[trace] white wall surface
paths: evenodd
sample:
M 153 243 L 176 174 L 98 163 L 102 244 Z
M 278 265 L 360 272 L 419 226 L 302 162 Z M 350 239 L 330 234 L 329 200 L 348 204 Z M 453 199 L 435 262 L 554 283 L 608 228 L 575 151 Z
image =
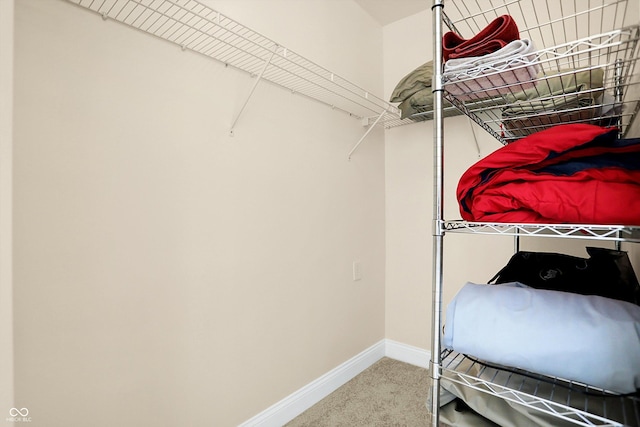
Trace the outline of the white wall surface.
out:
M 364 132 L 360 121 L 267 84 L 259 85 L 230 139 L 228 127 L 253 82 L 249 77 L 62 1 L 17 1 L 15 58 L 14 231 L 16 402 L 29 409 L 33 426 L 233 426 L 239 424 L 384 338 L 384 150 L 382 130 L 375 130 L 348 163 L 346 155 Z M 381 91 L 381 28 L 352 2 L 242 1 L 210 2 L 214 8 L 247 25 L 263 23 L 259 31 L 300 53 L 313 52 L 319 64 L 330 58 L 338 74 L 364 77 L 360 84 Z M 363 280 L 352 282 L 352 261 L 362 262 Z
M 12 199 L 13 195 L 12 180 L 13 104 L 13 26 L 14 4 L 13 0 L 2 0 L 0 4 L 0 414 L 5 415 L 14 406 L 13 393 L 13 298 L 12 275 L 13 271 L 12 260 Z

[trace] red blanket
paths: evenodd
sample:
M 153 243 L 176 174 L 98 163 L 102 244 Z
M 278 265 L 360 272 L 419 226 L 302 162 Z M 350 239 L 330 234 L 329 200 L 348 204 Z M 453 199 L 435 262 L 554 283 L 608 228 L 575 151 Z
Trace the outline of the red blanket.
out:
M 457 194 L 462 218 L 468 221 L 523 223 L 557 223 L 640 225 L 640 139 L 616 139 L 617 129 L 600 127 L 586 124 L 570 124 L 556 126 L 529 136 L 502 147 L 469 168 L 460 179 L 457 190 Z
M 464 39 L 452 31 L 445 33 L 442 40 L 444 61 L 455 58 L 482 56 L 496 51 L 504 47 L 509 43 L 520 38 L 518 28 L 512 17 L 508 15 L 502 15 L 495 19 L 476 35 L 470 39 Z

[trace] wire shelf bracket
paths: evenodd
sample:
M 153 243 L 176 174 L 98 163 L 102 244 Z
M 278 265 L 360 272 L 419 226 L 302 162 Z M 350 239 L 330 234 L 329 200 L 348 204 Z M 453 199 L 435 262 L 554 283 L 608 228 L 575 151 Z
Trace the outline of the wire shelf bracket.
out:
M 263 76 L 265 71 L 271 62 L 272 59 L 276 52 L 277 46 L 276 48 L 265 62 L 263 67 L 260 72 L 255 81 L 240 110 L 233 121 L 230 130 L 230 136 L 234 136 L 234 128 L 253 94 L 256 88 Z

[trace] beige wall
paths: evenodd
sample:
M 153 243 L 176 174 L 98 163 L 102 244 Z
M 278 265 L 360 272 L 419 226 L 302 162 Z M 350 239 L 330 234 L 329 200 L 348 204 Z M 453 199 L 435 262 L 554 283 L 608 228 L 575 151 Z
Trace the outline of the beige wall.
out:
M 6 416 L 10 408 L 14 407 L 13 394 L 13 336 L 12 239 L 12 156 L 13 122 L 13 25 L 14 4 L 13 0 L 0 1 L 0 419 Z
M 0 233 L 14 233 L 15 405 L 29 408 L 33 426 L 236 426 L 383 338 L 428 349 L 431 335 L 432 223 L 432 123 L 421 123 L 372 133 L 348 163 L 345 156 L 364 132 L 359 122 L 267 84 L 260 84 L 230 139 L 228 129 L 253 81 L 248 77 L 57 0 L 20 2 L 16 5 L 16 55 L 14 176 L 0 179 Z M 281 0 L 210 0 L 211 6 L 370 90 L 388 96 L 399 78 L 431 57 L 430 12 L 421 13 L 381 29 L 352 2 Z M 449 235 L 445 239 L 445 301 L 467 280 L 480 282 L 491 277 L 513 253 L 512 238 Z M 446 119 L 446 193 L 450 197 L 460 175 L 478 157 L 467 118 Z M 10 407 L 11 383 L 11 268 L 0 268 L 2 379 L 0 415 Z M 12 68 L 6 61 L 9 0 L 0 0 L 3 106 Z M 525 249 L 558 250 L 584 256 L 584 243 L 536 239 L 522 242 Z M 6 175 L 12 120 L 2 113 L 1 172 Z M 499 147 L 496 142 L 476 128 L 482 156 Z M 8 239 L 1 238 L 0 266 L 12 265 Z M 353 260 L 363 261 L 364 279 L 358 283 L 350 280 Z M 446 217 L 457 217 L 456 200 L 447 196 Z M 14 191 L 14 229 L 6 201 Z
M 229 125 L 254 80 L 233 70 L 60 1 L 16 2 L 14 193 L 15 359 L 16 402 L 30 410 L 31 426 L 231 426 L 239 424 L 384 338 L 384 150 L 382 130 L 375 130 L 348 163 L 346 155 L 364 132 L 360 121 L 267 84 L 260 84 L 230 139 Z M 328 57 L 345 77 L 363 76 L 362 85 L 381 90 L 381 28 L 350 2 L 244 1 L 210 2 L 214 7 L 244 23 L 263 22 L 258 30 L 325 65 Z M 352 261 L 362 261 L 364 280 L 352 282 Z M 300 22 L 311 23 L 300 32 Z

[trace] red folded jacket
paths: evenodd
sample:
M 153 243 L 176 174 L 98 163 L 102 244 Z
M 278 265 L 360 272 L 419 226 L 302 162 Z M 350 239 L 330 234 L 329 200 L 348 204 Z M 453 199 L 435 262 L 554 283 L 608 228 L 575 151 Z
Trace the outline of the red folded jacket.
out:
M 505 46 L 509 43 L 520 38 L 519 31 L 515 22 L 510 15 L 504 15 L 497 18 L 488 25 L 479 33 L 470 39 L 466 40 L 453 32 L 447 32 L 443 37 L 443 56 L 445 62 L 449 59 L 467 57 L 480 56 L 495 52 Z
M 583 123 L 558 125 L 533 134 L 499 148 L 470 167 L 460 178 L 457 189 L 457 195 L 462 218 L 469 221 L 517 223 L 567 223 L 640 225 L 640 139 L 617 139 L 617 128 L 607 128 Z

